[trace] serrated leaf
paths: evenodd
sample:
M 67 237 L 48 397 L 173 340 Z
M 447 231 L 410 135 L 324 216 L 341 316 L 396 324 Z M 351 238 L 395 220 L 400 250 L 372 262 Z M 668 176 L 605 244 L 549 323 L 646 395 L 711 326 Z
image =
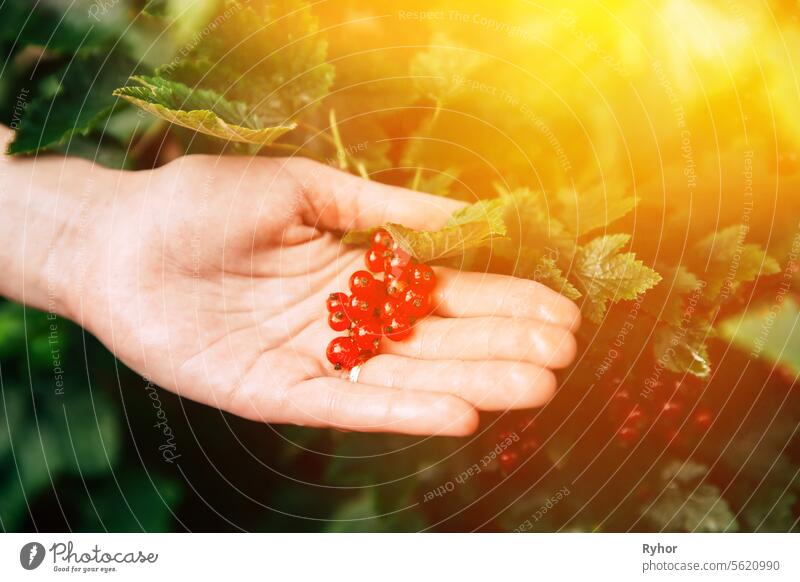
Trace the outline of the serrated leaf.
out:
M 9 154 L 26 154 L 54 147 L 68 141 L 74 135 L 85 135 L 106 121 L 118 101 L 112 94 L 113 90 L 121 84 L 134 72 L 136 64 L 123 55 L 91 52 L 78 55 L 48 80 L 54 84 L 44 83 L 26 106 L 13 141 L 8 148 Z
M 631 300 L 658 284 L 661 279 L 660 275 L 637 259 L 632 252 L 623 253 L 619 251 L 630 241 L 630 234 L 615 234 L 599 237 L 577 249 L 572 274 L 586 295 L 585 309 L 590 320 L 599 323 L 605 314 L 609 304 L 622 300 Z
M 540 251 L 523 247 L 520 252 L 514 268 L 514 276 L 535 280 L 547 286 L 572 300 L 578 300 L 582 295 L 566 277 L 558 265 L 554 257 L 545 255 Z
M 384 226 L 399 246 L 419 261 L 427 263 L 460 255 L 469 250 L 487 245 L 492 241 L 505 236 L 506 232 L 504 227 L 488 219 L 463 222 L 435 231 L 417 231 L 398 224 L 390 223 Z
M 691 461 L 673 461 L 663 471 L 661 477 L 665 487 L 653 504 L 645 508 L 644 515 L 657 530 L 668 531 L 711 532 L 738 531 L 738 526 L 734 514 L 716 486 L 703 482 L 708 472 L 706 468 Z
M 711 366 L 706 342 L 713 335 L 707 322 L 702 322 L 689 329 L 679 328 L 669 325 L 663 325 L 656 331 L 653 343 L 654 356 L 669 370 L 681 374 L 690 373 L 700 378 L 707 378 L 711 371 Z
M 504 202 L 499 199 L 483 200 L 455 211 L 442 229 L 435 231 L 417 231 L 398 224 L 389 223 L 383 226 L 392 236 L 395 242 L 419 261 L 425 263 L 461 255 L 466 251 L 487 245 L 506 236 L 507 232 L 503 218 Z M 342 243 L 354 245 L 367 245 L 373 229 L 349 230 L 342 239 Z
M 535 249 L 547 247 L 555 249 L 560 253 L 564 253 L 567 261 L 572 254 L 575 244 L 575 236 L 570 233 L 559 219 L 555 217 L 551 203 L 543 192 L 524 187 L 509 190 L 501 185 L 494 184 L 505 207 L 504 218 L 512 240 L 517 241 L 521 246 Z
M 227 141 L 251 144 L 262 146 L 270 143 L 295 127 L 294 123 L 259 128 L 258 122 L 249 112 L 245 104 L 226 100 L 213 91 L 201 89 L 192 90 L 184 85 L 156 77 L 132 77 L 131 80 L 142 86 L 128 86 L 115 90 L 114 94 L 147 111 L 165 120 L 192 130 Z
M 705 290 L 705 297 L 711 301 L 728 298 L 737 290 L 741 283 L 752 281 L 759 277 L 778 273 L 780 269 L 778 262 L 773 258 L 758 244 L 744 242 L 749 231 L 745 225 L 735 225 L 709 235 L 695 245 L 690 255 L 695 272 L 700 274 L 708 283 Z

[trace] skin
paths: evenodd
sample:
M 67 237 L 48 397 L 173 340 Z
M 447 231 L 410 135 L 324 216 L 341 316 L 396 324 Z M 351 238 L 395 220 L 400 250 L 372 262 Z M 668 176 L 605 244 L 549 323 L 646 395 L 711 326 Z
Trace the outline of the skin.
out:
M 191 399 L 257 421 L 353 430 L 466 436 L 477 428 L 477 410 L 500 410 L 542 406 L 557 387 L 553 371 L 569 364 L 577 353 L 574 335 L 580 319 L 578 308 L 566 298 L 533 281 L 438 268 L 434 314 L 418 323 L 408 341 L 383 343 L 382 353 L 364 364 L 357 383 L 351 383 L 324 358 L 326 345 L 336 335 L 326 324 L 325 298 L 333 291 L 346 290 L 350 273 L 363 267 L 363 250 L 343 246 L 337 232 L 395 222 L 419 229 L 440 227 L 461 203 L 361 179 L 305 159 L 185 156 L 155 170 L 132 172 L 108 170 L 82 160 L 50 156 L 31 159 L 2 159 L 0 235 L 0 293 L 9 298 L 66 317 L 85 327 L 128 366 L 164 388 Z

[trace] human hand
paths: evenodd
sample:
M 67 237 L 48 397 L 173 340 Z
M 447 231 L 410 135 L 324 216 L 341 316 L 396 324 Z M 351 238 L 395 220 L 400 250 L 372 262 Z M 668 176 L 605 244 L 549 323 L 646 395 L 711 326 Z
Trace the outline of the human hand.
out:
M 325 345 L 338 334 L 327 327 L 325 299 L 332 291 L 346 290 L 348 276 L 363 265 L 363 250 L 344 247 L 335 232 L 396 222 L 418 229 L 440 227 L 460 202 L 370 182 L 304 159 L 286 159 L 186 156 L 154 171 L 116 174 L 107 203 L 88 228 L 85 263 L 67 287 L 80 291 L 70 303 L 68 315 L 86 327 L 126 364 L 158 385 L 189 398 L 253 420 L 365 431 L 384 431 L 417 434 L 465 435 L 477 428 L 477 409 L 494 410 L 534 407 L 546 403 L 557 385 L 552 370 L 571 363 L 577 348 L 572 334 L 580 319 L 575 304 L 538 283 L 504 276 L 438 269 L 434 314 L 417 323 L 411 337 L 403 342 L 384 341 L 381 353 L 364 364 L 357 383 L 350 383 L 325 360 Z

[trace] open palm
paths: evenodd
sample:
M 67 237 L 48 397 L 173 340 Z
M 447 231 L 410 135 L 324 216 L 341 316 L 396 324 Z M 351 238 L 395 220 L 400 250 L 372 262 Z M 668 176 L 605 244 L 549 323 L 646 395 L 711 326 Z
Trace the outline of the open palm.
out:
M 541 406 L 556 388 L 552 370 L 567 365 L 575 355 L 573 332 L 580 318 L 575 304 L 535 282 L 500 276 L 439 269 L 434 314 L 417 323 L 411 337 L 403 342 L 384 341 L 381 354 L 364 364 L 357 384 L 346 379 L 325 360 L 325 345 L 338 334 L 327 327 L 325 297 L 333 291 L 346 290 L 349 274 L 362 266 L 363 251 L 342 245 L 337 232 L 395 221 L 415 228 L 437 228 L 460 203 L 364 180 L 307 160 L 186 156 L 154 171 L 121 174 L 100 224 L 94 225 L 77 285 L 81 290 L 76 317 L 130 367 L 177 394 L 255 420 L 368 431 L 461 435 L 475 430 L 478 409 L 492 410 Z

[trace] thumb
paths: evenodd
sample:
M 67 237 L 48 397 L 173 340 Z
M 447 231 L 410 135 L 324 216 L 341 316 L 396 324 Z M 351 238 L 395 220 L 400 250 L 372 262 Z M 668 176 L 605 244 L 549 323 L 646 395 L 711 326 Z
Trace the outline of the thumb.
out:
M 294 178 L 303 192 L 308 203 L 307 223 L 323 229 L 344 231 L 357 228 L 369 228 L 390 222 L 399 223 L 418 230 L 433 230 L 442 227 L 453 212 L 464 206 L 462 202 L 364 179 L 305 158 L 292 158 L 286 160 L 285 168 Z

